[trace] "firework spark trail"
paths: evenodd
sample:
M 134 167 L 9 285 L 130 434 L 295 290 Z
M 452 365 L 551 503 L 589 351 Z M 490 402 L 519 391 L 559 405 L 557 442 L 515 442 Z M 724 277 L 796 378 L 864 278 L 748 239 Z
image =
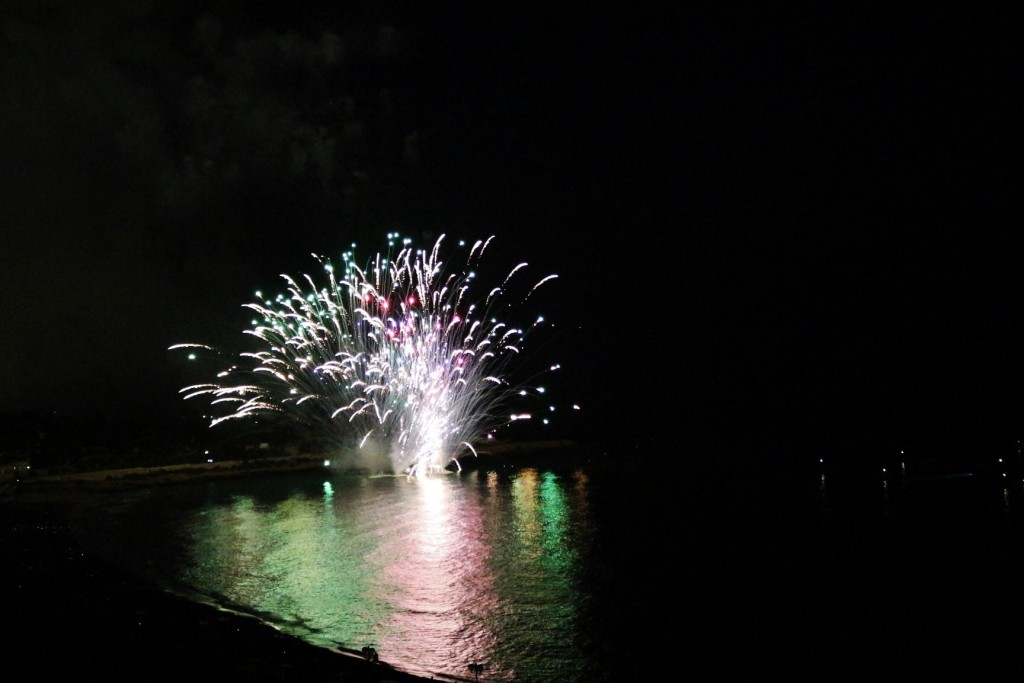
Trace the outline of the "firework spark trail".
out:
M 181 390 L 186 399 L 207 395 L 213 405 L 232 409 L 211 423 L 272 413 L 283 414 L 342 444 L 356 435 L 361 445 L 371 439 L 388 445 L 396 469 L 415 475 L 443 468 L 490 433 L 522 416 L 507 412 L 520 397 L 538 398 L 544 388 L 511 383 L 509 374 L 529 332 L 545 322 L 541 316 L 526 330 L 497 319 L 495 310 L 504 304 L 513 283 L 528 264 L 520 263 L 478 303 L 470 297 L 476 266 L 493 238 L 473 243 L 463 271 L 447 273 L 440 252 L 443 234 L 429 252 L 408 247 L 409 241 L 392 257 L 397 235 L 389 235 L 389 253 L 376 255 L 363 269 L 356 265 L 354 251 L 344 252 L 340 279 L 330 261 L 317 256 L 327 275 L 327 286 L 320 286 L 307 274 L 298 280 L 283 274 L 288 293 L 245 305 L 260 316 L 245 333 L 257 337 L 263 349 L 239 354 L 239 362 L 218 374 L 219 382 L 194 385 Z M 531 287 L 522 298 L 524 302 L 537 288 L 558 276 L 549 274 Z M 214 350 L 202 344 L 176 344 L 170 348 Z

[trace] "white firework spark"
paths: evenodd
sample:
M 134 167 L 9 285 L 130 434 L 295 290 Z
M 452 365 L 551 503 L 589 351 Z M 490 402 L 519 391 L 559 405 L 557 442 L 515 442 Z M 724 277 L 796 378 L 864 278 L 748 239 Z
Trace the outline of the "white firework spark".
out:
M 527 263 L 517 265 L 479 301 L 472 297 L 474 270 L 494 237 L 473 244 L 463 269 L 449 273 L 440 256 L 443 234 L 429 251 L 412 249 L 406 239 L 393 257 L 397 235 L 388 235 L 389 252 L 359 267 L 353 251 L 345 252 L 340 274 L 329 260 L 316 256 L 326 274 L 327 284 L 319 286 L 309 274 L 296 279 L 284 274 L 287 293 L 245 305 L 259 316 L 245 333 L 260 340 L 260 350 L 238 354 L 238 362 L 218 374 L 218 381 L 182 388 L 185 399 L 204 396 L 225 412 L 210 423 L 280 413 L 341 443 L 356 440 L 361 445 L 372 439 L 389 447 L 396 469 L 417 475 L 444 468 L 499 428 L 529 415 L 510 411 L 520 397 L 538 399 L 545 389 L 511 381 L 510 375 L 530 331 L 546 324 L 540 316 L 527 328 L 513 326 L 497 318 L 498 308 L 517 309 L 509 299 Z M 547 275 L 524 291 L 522 302 L 557 275 Z M 203 344 L 177 344 L 170 348 L 217 351 Z

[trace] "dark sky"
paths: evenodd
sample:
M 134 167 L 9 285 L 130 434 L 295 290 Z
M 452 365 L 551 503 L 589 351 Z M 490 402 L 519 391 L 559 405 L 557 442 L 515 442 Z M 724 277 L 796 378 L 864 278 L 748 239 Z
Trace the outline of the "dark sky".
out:
M 245 2 L 6 2 L 0 20 L 0 321 L 0 412 L 53 411 L 87 414 L 175 414 L 184 370 L 167 346 L 179 342 L 237 343 L 247 318 L 241 308 L 256 288 L 275 289 L 280 275 L 315 269 L 310 252 L 338 255 L 352 241 L 376 247 L 385 232 L 476 238 L 494 234 L 502 255 L 560 275 L 551 303 L 567 391 L 577 393 L 597 427 L 626 438 L 715 429 L 762 438 L 969 438 L 1014 436 L 1022 425 L 1024 260 L 1018 167 L 1020 56 L 1017 26 L 1003 17 L 966 10 L 878 9 L 872 3 L 783 9 L 746 2 L 719 9 L 578 11 L 564 3 L 437 11 L 413 2 L 308 3 L 299 9 L 260 10 Z

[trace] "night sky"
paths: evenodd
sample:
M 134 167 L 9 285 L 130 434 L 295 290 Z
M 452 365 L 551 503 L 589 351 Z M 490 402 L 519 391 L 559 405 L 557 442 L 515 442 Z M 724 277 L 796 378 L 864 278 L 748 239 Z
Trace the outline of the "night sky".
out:
M 279 274 L 315 271 L 312 252 L 338 256 L 352 241 L 374 250 L 391 230 L 422 240 L 495 237 L 496 252 L 560 277 L 547 295 L 559 335 L 552 349 L 564 369 L 559 390 L 579 396 L 588 435 L 643 444 L 678 433 L 681 439 L 728 435 L 753 448 L 823 439 L 837 443 L 988 445 L 1019 438 L 1022 420 L 1024 261 L 1019 163 L 1020 40 L 1016 24 L 979 10 L 881 9 L 872 3 L 782 8 L 747 2 L 713 9 L 579 11 L 560 3 L 435 10 L 416 2 L 287 3 L 268 10 L 246 2 L 6 2 L 0 20 L 0 412 L 173 417 L 187 407 L 176 392 L 188 379 L 171 343 L 241 344 L 254 289 L 280 290 Z

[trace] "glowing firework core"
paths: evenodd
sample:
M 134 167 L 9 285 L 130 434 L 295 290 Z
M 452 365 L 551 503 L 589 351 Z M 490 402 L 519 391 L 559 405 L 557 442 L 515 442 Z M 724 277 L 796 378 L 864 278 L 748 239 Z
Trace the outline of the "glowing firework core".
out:
M 272 300 L 245 304 L 260 316 L 245 333 L 260 339 L 262 350 L 239 354 L 240 363 L 218 373 L 226 383 L 198 384 L 181 389 L 186 399 L 207 394 L 213 404 L 233 409 L 211 423 L 278 412 L 287 415 L 343 443 L 355 436 L 360 446 L 372 439 L 388 448 L 395 468 L 416 475 L 442 468 L 495 429 L 525 416 L 506 412 L 513 397 L 542 395 L 543 387 L 513 386 L 506 372 L 520 353 L 527 331 L 498 321 L 493 315 L 526 263 L 519 264 L 481 301 L 470 301 L 468 294 L 475 274 L 469 267 L 478 262 L 493 238 L 476 242 L 470 250 L 464 272 L 446 273 L 439 255 L 443 234 L 429 252 L 403 246 L 394 257 L 378 255 L 363 268 L 356 265 L 352 250 L 343 254 L 343 273 L 339 280 L 330 261 L 314 255 L 323 265 L 329 282 L 320 288 L 308 274 L 299 281 L 283 274 L 288 291 Z M 558 276 L 548 275 L 524 292 L 523 302 L 541 285 Z M 171 348 L 214 350 L 201 344 L 177 344 Z M 544 322 L 540 316 L 529 330 Z M 389 248 L 397 236 L 389 235 Z

